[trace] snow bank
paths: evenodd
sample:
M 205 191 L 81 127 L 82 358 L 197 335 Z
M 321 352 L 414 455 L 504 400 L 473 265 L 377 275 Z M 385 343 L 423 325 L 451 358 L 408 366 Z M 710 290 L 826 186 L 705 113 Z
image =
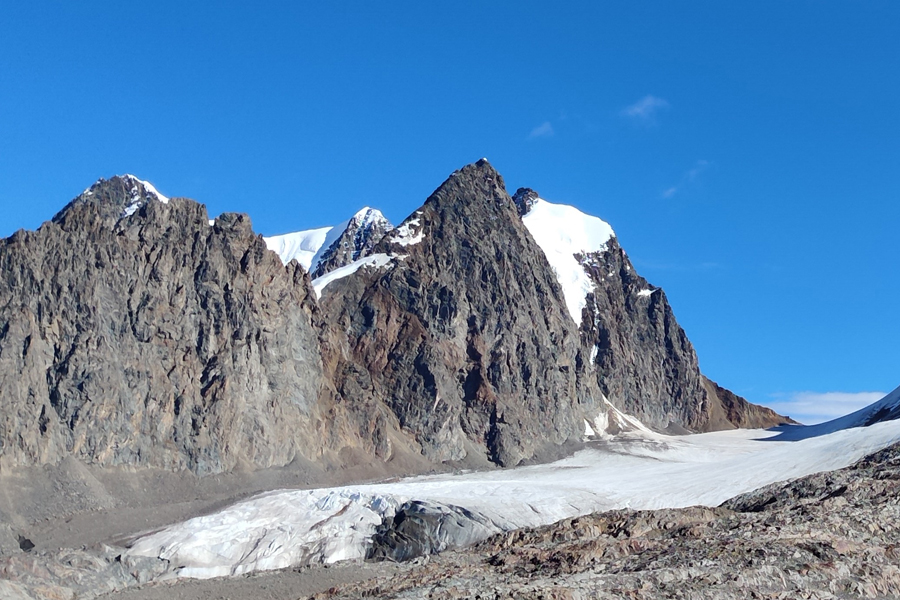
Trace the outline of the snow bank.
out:
M 575 322 L 580 326 L 587 295 L 593 288 L 591 281 L 583 267 L 575 257 L 575 254 L 602 251 L 606 249 L 607 242 L 615 235 L 610 225 L 598 218 L 586 214 L 571 206 L 551 203 L 538 197 L 529 211 L 523 217 L 523 222 L 544 253 L 555 272 L 564 294 L 567 308 Z

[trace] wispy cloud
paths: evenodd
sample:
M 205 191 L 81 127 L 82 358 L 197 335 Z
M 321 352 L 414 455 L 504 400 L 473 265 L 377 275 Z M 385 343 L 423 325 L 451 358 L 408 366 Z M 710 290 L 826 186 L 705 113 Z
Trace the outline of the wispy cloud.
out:
M 552 137 L 555 133 L 554 129 L 552 125 L 549 121 L 545 121 L 545 122 L 534 128 L 529 134 L 528 139 L 544 138 L 548 137 Z
M 693 272 L 708 271 L 725 267 L 721 264 L 713 261 L 698 262 L 696 263 L 647 260 L 632 256 L 631 259 L 634 264 L 642 269 L 675 272 Z
M 662 192 L 661 196 L 666 199 L 672 198 L 685 187 L 695 182 L 703 172 L 707 170 L 711 163 L 702 159 L 697 161 L 693 167 L 684 173 L 680 181 L 676 184 L 667 188 Z
M 667 109 L 670 105 L 666 100 L 652 95 L 647 95 L 633 104 L 628 106 L 621 111 L 623 115 L 635 120 L 646 123 L 652 122 L 655 115 L 661 110 Z
M 879 400 L 885 396 L 885 392 L 822 392 L 803 391 L 794 393 L 773 394 L 773 401 L 765 403 L 778 413 L 789 416 L 805 424 L 813 424 L 826 421 L 852 413 Z

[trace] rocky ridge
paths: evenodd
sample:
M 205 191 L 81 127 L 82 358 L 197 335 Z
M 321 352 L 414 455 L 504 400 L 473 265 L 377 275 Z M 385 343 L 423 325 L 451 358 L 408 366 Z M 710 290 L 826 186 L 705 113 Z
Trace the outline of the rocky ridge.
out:
M 296 265 L 285 267 L 266 248 L 245 215 L 223 214 L 211 226 L 203 206 L 182 198 L 162 201 L 132 178 L 114 178 L 94 185 L 36 232 L 20 231 L 0 244 L 0 468 L 57 463 L 69 456 L 99 466 L 134 465 L 208 473 L 227 471 L 246 464 L 258 468 L 287 464 L 298 455 L 314 457 L 322 455 L 322 428 L 341 431 L 341 407 L 331 407 L 323 361 L 322 330 L 307 274 Z
M 574 372 L 577 333 L 562 304 L 561 291 L 541 251 L 525 230 L 498 173 L 484 160 L 454 173 L 415 213 L 377 245 L 372 252 L 397 257 L 384 269 L 368 269 L 329 285 L 321 299 L 326 320 L 347 333 L 346 350 L 355 364 L 361 365 L 404 429 L 413 433 L 424 454 L 432 460 L 461 460 L 475 450 L 501 465 L 513 465 L 545 449 L 580 439 L 583 428 Z

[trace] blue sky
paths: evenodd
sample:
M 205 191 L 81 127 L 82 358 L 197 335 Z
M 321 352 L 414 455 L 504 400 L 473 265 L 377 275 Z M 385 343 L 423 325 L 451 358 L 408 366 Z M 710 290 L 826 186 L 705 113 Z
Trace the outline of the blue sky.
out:
M 900 322 L 896 235 L 900 217 L 900 35 L 900 4 L 892 2 L 786 2 L 588 2 L 551 6 L 547 3 L 352 3 L 216 3 L 214 9 L 177 2 L 5 3 L 0 27 L 0 237 L 20 228 L 35 228 L 96 179 L 128 171 L 152 182 L 164 194 L 196 198 L 214 214 L 229 210 L 249 213 L 257 230 L 268 235 L 339 222 L 365 204 L 381 208 L 395 223 L 414 210 L 451 171 L 486 155 L 510 187 L 531 186 L 551 201 L 569 203 L 610 222 L 642 275 L 664 287 L 709 376 L 747 398 L 814 420 L 900 386 Z

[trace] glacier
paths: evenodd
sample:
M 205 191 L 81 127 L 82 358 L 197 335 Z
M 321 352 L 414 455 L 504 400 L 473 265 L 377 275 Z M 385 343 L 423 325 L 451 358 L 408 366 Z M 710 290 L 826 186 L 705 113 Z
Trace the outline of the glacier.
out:
M 537 526 L 588 513 L 621 508 L 642 509 L 676 508 L 694 505 L 714 506 L 734 496 L 776 482 L 843 467 L 900 440 L 900 419 L 861 425 L 900 406 L 900 387 L 867 409 L 819 426 L 784 426 L 768 430 L 734 430 L 685 436 L 668 436 L 639 426 L 615 436 L 596 440 L 572 456 L 552 463 L 499 470 L 414 477 L 394 482 L 303 490 L 283 490 L 260 495 L 206 516 L 198 517 L 138 538 L 127 552 L 133 556 L 163 557 L 178 566 L 178 576 L 204 578 L 365 557 L 377 528 L 405 502 L 413 500 L 464 508 L 487 518 L 489 525 L 481 528 L 482 535 L 529 526 Z

